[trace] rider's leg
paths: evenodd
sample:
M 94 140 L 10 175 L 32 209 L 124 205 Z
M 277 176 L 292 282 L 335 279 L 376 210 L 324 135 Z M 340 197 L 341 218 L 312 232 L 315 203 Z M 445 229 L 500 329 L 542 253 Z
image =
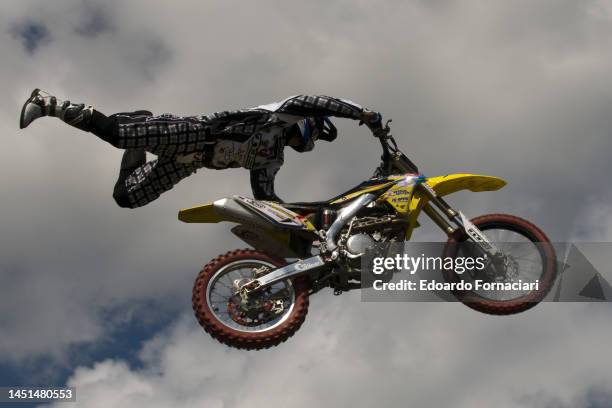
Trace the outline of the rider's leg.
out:
M 150 161 L 145 163 L 144 150 L 126 150 L 122 159 L 122 167 L 114 191 L 113 196 L 118 205 L 125 208 L 135 208 L 143 206 L 155 200 L 163 193 L 169 190 L 184 178 L 196 172 L 199 166 L 192 164 L 185 164 L 177 163 L 174 157 L 166 157 Z M 142 163 L 137 168 L 130 167 Z
M 139 167 L 146 163 L 146 151 L 139 149 L 129 149 L 124 151 L 121 162 L 119 176 L 114 187 L 113 196 L 118 205 L 122 207 L 130 207 L 130 203 L 127 195 L 126 186 L 126 180 L 130 174 Z
M 23 106 L 20 118 L 20 127 L 25 128 L 36 119 L 46 116 L 57 117 L 66 123 L 79 129 L 93 133 L 102 139 L 116 146 L 118 141 L 118 127 L 122 117 L 127 117 L 128 114 L 116 114 L 109 117 L 96 110 L 90 105 L 72 103 L 68 100 L 64 101 L 60 100 L 56 97 L 36 88 Z M 129 118 L 133 121 L 144 121 L 147 117 L 152 116 L 152 113 L 147 111 L 137 111 L 129 114 Z
M 123 149 L 142 148 L 159 156 L 170 156 L 187 154 L 204 151 L 206 145 L 210 140 L 205 123 L 198 117 L 183 117 L 166 114 L 148 117 L 144 120 L 134 117 L 131 113 L 113 115 L 118 122 L 116 146 Z
M 203 150 L 207 139 L 207 134 L 205 124 L 199 117 L 181 117 L 170 115 L 153 116 L 150 111 L 140 111 L 124 113 L 119 113 L 107 116 L 89 106 L 63 101 L 36 88 L 23 106 L 20 121 L 20 128 L 26 127 L 33 121 L 44 116 L 54 116 L 79 129 L 91 132 L 116 147 L 126 149 L 143 149 L 152 153 L 165 156 L 190 153 Z

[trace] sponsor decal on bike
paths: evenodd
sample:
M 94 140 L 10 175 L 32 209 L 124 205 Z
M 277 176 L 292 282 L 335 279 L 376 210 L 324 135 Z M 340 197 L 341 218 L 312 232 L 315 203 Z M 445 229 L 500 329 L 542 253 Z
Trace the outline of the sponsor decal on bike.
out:
M 284 208 L 280 208 L 273 204 L 241 196 L 234 196 L 235 200 L 248 208 L 253 210 L 267 219 L 274 223 L 279 224 L 282 226 L 293 228 L 302 228 L 306 225 L 298 219 L 298 214 L 292 212 Z
M 315 259 L 314 261 L 309 261 L 311 262 L 305 261 L 299 261 L 293 265 L 296 270 L 298 270 L 302 271 L 318 267 L 323 265 L 324 263 L 323 261 L 319 259 Z

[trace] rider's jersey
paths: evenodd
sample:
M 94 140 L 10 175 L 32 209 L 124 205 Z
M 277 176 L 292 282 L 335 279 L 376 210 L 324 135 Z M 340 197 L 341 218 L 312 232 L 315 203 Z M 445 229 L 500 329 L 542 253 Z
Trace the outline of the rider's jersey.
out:
M 177 155 L 177 162 L 201 161 L 202 166 L 218 169 L 241 167 L 251 170 L 251 183 L 255 199 L 277 199 L 274 190 L 274 178 L 284 159 L 283 151 L 287 143 L 287 131 L 292 125 L 306 117 L 330 116 L 359 119 L 363 111 L 362 107 L 352 101 L 326 96 L 311 96 L 300 95 L 290 97 L 282 101 L 243 110 L 218 112 L 210 115 L 199 117 L 200 122 L 205 126 L 211 142 L 205 150 L 203 158 L 198 152 L 189 154 Z

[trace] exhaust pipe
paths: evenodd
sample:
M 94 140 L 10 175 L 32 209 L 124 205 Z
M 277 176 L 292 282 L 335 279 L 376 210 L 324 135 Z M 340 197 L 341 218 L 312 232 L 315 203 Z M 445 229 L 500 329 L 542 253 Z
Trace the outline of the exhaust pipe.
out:
M 362 208 L 374 200 L 376 196 L 372 194 L 364 194 L 340 211 L 338 216 L 326 233 L 326 246 L 328 250 L 332 251 L 337 248 L 337 236 L 350 219 Z

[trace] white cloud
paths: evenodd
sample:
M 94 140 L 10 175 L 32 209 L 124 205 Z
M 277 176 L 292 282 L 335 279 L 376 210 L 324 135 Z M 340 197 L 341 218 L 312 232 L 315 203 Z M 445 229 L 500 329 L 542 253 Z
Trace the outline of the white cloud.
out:
M 612 396 L 612 360 L 604 340 L 612 335 L 608 324 L 609 308 L 578 305 L 544 304 L 522 315 L 504 318 L 484 316 L 457 304 L 379 304 L 359 302 L 358 296 L 345 296 L 334 302 L 316 301 L 304 327 L 291 339 L 277 348 L 258 352 L 237 351 L 215 342 L 194 324 L 191 316 L 184 317 L 171 329 L 152 340 L 140 353 L 145 367 L 133 371 L 122 361 L 106 360 L 89 367 L 78 367 L 67 384 L 77 388 L 77 406 L 90 408 L 111 406 L 190 407 L 252 407 L 285 405 L 294 407 L 327 406 L 369 407 L 374 406 L 451 406 L 455 407 L 496 406 L 507 408 L 555 406 L 559 407 L 588 408 L 591 394 Z

